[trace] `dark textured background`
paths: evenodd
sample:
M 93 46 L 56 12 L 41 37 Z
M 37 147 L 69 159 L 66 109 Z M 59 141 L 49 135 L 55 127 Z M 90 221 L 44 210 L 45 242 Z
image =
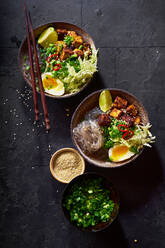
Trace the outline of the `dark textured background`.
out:
M 132 247 L 145 248 L 165 248 L 165 183 L 164 179 L 165 165 L 165 154 L 164 150 L 165 138 L 165 81 L 165 0 L 89 0 L 35 0 L 27 1 L 35 27 L 40 24 L 53 21 L 65 21 L 78 25 L 86 30 L 93 38 L 99 51 L 99 70 L 91 84 L 84 92 L 70 100 L 59 100 L 47 99 L 52 129 L 48 135 L 45 131 L 41 107 L 41 120 L 38 125 L 34 124 L 34 114 L 31 90 L 23 80 L 17 62 L 18 49 L 21 41 L 25 35 L 25 29 L 23 9 L 23 1 L 6 0 L 1 2 L 0 13 L 1 30 L 0 39 L 0 104 L 1 112 L 0 125 L 1 129 L 0 138 L 0 248 L 7 248 L 109 248 L 128 248 Z M 134 94 L 141 100 L 149 113 L 149 117 L 153 125 L 152 133 L 158 137 L 152 149 L 146 149 L 136 161 L 126 167 L 106 170 L 97 168 L 92 165 L 87 164 L 86 171 L 96 171 L 108 175 L 120 192 L 121 198 L 121 206 L 119 218 L 109 229 L 99 233 L 84 233 L 74 228 L 65 220 L 60 206 L 62 193 L 65 185 L 54 180 L 49 171 L 49 161 L 52 153 L 63 147 L 73 147 L 69 129 L 71 117 L 76 107 L 83 98 L 93 91 L 104 87 L 114 87 L 125 89 Z M 70 108 L 70 117 L 66 116 L 66 108 Z M 134 242 L 135 238 L 138 242 Z

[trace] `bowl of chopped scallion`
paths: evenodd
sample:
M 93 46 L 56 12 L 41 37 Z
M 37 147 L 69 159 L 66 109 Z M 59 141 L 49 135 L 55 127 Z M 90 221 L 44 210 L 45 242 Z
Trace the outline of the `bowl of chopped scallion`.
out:
M 67 186 L 63 194 L 62 203 L 62 208 L 65 216 L 69 221 L 72 224 L 78 228 L 84 231 L 88 231 L 95 232 L 100 231 L 108 227 L 116 218 L 118 214 L 119 210 L 119 195 L 117 191 L 114 187 L 112 183 L 105 177 L 101 175 L 94 173 L 86 173 L 73 179 Z

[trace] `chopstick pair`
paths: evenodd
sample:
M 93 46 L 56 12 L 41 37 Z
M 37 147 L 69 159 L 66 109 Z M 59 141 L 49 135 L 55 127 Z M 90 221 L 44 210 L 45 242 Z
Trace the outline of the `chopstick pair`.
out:
M 34 54 L 36 67 L 39 84 L 41 97 L 41 100 L 44 112 L 45 122 L 46 126 L 46 130 L 49 130 L 50 128 L 50 123 L 48 115 L 48 112 L 46 104 L 46 100 L 43 87 L 40 70 L 39 64 L 39 60 L 38 58 L 36 45 L 34 33 L 33 29 L 32 24 L 30 13 L 31 12 L 27 13 L 27 10 L 25 0 L 24 3 L 24 9 L 26 25 L 27 37 L 28 50 L 30 65 L 30 69 L 32 84 L 33 94 L 33 98 L 35 110 L 35 118 L 37 122 L 39 119 L 39 115 L 37 99 L 36 84 L 34 71 L 33 58 L 31 44 L 30 33 L 31 31 L 31 35 L 32 41 Z M 29 23 L 30 25 L 30 32 L 29 29 Z

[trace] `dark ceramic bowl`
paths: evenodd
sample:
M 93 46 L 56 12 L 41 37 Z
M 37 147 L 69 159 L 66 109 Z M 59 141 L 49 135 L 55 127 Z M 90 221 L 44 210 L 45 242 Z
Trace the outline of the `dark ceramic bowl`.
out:
M 82 36 L 84 41 L 89 43 L 92 46 L 90 47 L 96 49 L 95 46 L 94 42 L 90 36 L 89 34 L 88 34 L 83 30 L 77 26 L 69 23 L 61 22 L 52 22 L 38 27 L 35 29 L 34 30 L 35 37 L 38 38 L 41 33 L 47 28 L 51 26 L 55 27 L 55 29 L 65 29 L 69 30 L 74 31 L 79 35 Z M 32 86 L 31 80 L 30 78 L 30 74 L 25 71 L 24 60 L 24 56 L 27 56 L 28 54 L 28 50 L 27 41 L 26 37 L 22 42 L 22 43 L 19 50 L 19 54 L 18 58 L 21 71 L 24 78 L 27 83 L 28 83 L 31 88 Z M 91 80 L 88 80 L 78 92 L 67 94 L 65 94 L 61 96 L 56 96 L 46 93 L 44 94 L 47 96 L 54 98 L 67 98 L 76 95 L 84 89 L 88 85 Z
M 70 223 L 83 231 L 87 231 L 94 232 L 100 231 L 110 226 L 112 222 L 116 219 L 117 215 L 118 215 L 120 202 L 119 195 L 118 191 L 117 191 L 112 183 L 105 177 L 96 173 L 86 173 L 81 175 L 80 175 L 73 179 L 66 187 L 63 194 L 62 201 L 62 208 L 65 216 Z M 75 223 L 70 220 L 69 212 L 68 211 L 63 205 L 65 197 L 67 196 L 70 191 L 71 187 L 76 183 L 82 180 L 87 179 L 94 179 L 102 177 L 104 181 L 104 186 L 109 189 L 111 194 L 110 197 L 113 201 L 115 204 L 113 212 L 112 212 L 110 220 L 106 222 L 101 222 L 94 226 L 88 227 L 89 228 L 84 228 L 78 227 Z
M 129 163 L 138 157 L 141 153 L 143 149 L 141 150 L 139 154 L 133 156 L 129 159 L 119 162 L 107 162 L 107 149 L 102 148 L 98 151 L 92 154 L 87 154 L 83 152 L 80 146 L 73 133 L 73 129 L 81 122 L 87 112 L 88 112 L 94 108 L 99 106 L 99 96 L 102 90 L 100 90 L 91 94 L 84 99 L 79 105 L 75 111 L 72 118 L 71 125 L 71 132 L 72 138 L 77 148 L 84 158 L 89 162 L 97 166 L 101 167 L 110 168 L 114 168 L 122 166 Z M 128 100 L 129 104 L 134 104 L 138 111 L 138 114 L 141 118 L 142 123 L 146 125 L 149 122 L 148 115 L 144 107 L 139 101 L 136 97 L 126 91 L 119 89 L 111 88 L 113 89 L 108 89 L 111 93 L 113 100 L 114 100 L 116 96 L 119 96 L 124 98 Z

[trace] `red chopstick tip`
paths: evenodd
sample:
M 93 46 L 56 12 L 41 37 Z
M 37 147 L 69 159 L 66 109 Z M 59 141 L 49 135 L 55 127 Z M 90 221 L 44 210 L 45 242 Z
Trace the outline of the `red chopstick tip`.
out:
M 35 113 L 35 120 L 38 121 L 39 121 L 39 112 Z
M 24 10 L 26 10 L 26 2 L 24 0 Z
M 50 124 L 46 123 L 46 130 L 49 131 L 50 129 Z
M 48 115 L 45 119 L 46 126 L 46 130 L 49 131 L 50 129 L 50 121 L 48 117 Z

